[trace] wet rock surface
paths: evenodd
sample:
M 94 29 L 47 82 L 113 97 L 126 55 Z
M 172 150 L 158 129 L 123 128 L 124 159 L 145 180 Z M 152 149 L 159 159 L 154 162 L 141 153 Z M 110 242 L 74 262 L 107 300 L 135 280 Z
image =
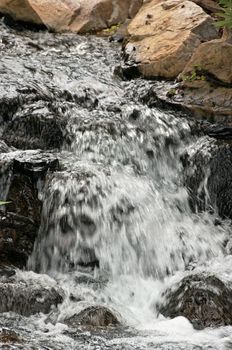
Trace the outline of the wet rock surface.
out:
M 55 170 L 58 166 L 58 161 L 54 156 L 47 154 L 43 154 L 40 152 L 23 152 L 14 151 L 1 154 L 1 180 L 3 188 L 2 195 L 5 193 L 5 197 L 7 204 L 1 208 L 0 215 L 0 261 L 2 265 L 10 264 L 21 268 L 25 266 L 30 255 L 40 226 L 41 216 L 41 202 L 38 197 L 38 190 L 37 185 L 38 181 L 43 182 L 48 171 Z
M 115 326 L 119 325 L 119 321 L 118 320 L 110 310 L 105 307 L 101 306 L 93 306 L 86 309 L 85 309 L 78 314 L 73 316 L 68 319 L 65 320 L 65 323 L 72 327 L 84 326 L 97 327 L 104 327 Z
M 214 141 L 211 139 L 207 139 L 204 144 L 200 144 L 196 151 L 191 154 L 187 152 L 185 156 L 183 156 L 183 162 L 185 169 L 185 183 L 190 193 L 190 203 L 193 210 L 214 210 L 223 218 L 227 218 L 232 219 L 232 210 L 231 212 L 232 205 L 231 200 L 232 196 L 231 187 L 232 172 L 231 174 L 232 154 L 231 141 Z
M 199 137 L 207 133 L 199 124 L 180 117 L 183 112 L 159 97 L 166 84 L 161 81 L 156 94 L 153 81 L 122 81 L 114 72 L 114 66 L 120 63 L 120 55 L 117 44 L 93 37 L 81 37 L 71 34 L 60 35 L 44 32 L 16 31 L 1 23 L 1 46 L 2 50 L 0 104 L 1 129 L 4 141 L 0 142 L 1 156 L 1 188 L 2 198 L 12 201 L 2 210 L 3 250 L 4 265 L 24 266 L 31 252 L 34 240 L 38 237 L 26 268 L 53 275 L 57 283 L 45 276 L 5 268 L 1 272 L 0 290 L 3 296 L 2 310 L 15 312 L 21 315 L 9 313 L 0 314 L 0 321 L 6 327 L 14 328 L 27 339 L 23 348 L 52 349 L 131 349 L 207 349 L 211 344 L 212 337 L 203 344 L 184 338 L 183 334 L 173 343 L 172 332 L 166 338 L 166 326 L 160 333 L 156 331 L 156 319 L 154 325 L 154 333 L 145 334 L 138 331 L 127 333 L 124 325 L 140 322 L 140 312 L 150 316 L 154 290 L 170 275 L 183 270 L 194 260 L 199 264 L 222 253 L 221 245 L 225 242 L 228 233 L 223 225 L 219 228 L 209 216 L 208 221 L 193 213 L 189 208 L 187 191 L 182 185 L 183 167 L 179 161 L 195 128 Z M 117 313 L 125 322 L 120 330 L 108 331 L 110 324 L 118 324 Z M 214 313 L 218 323 L 222 314 L 221 307 L 215 298 Z M 226 324 L 229 319 L 226 306 L 222 306 Z M 77 328 L 81 325 L 90 326 L 90 333 Z M 95 328 L 106 327 L 105 333 L 98 329 L 93 337 L 91 332 Z M 109 305 L 109 309 L 89 305 Z M 68 319 L 68 327 L 58 321 Z M 51 312 L 48 318 L 37 314 Z M 230 132 L 222 129 L 221 136 Z M 17 251 L 25 255 L 17 257 Z M 185 116 L 190 116 L 187 108 Z
M 167 301 L 165 305 L 160 308 L 160 311 L 164 316 L 173 318 L 179 316 L 183 316 L 190 320 L 195 329 L 202 329 L 206 327 L 217 327 L 227 325 L 231 325 L 232 321 L 232 314 L 231 310 L 232 306 L 232 289 L 215 276 L 196 275 L 188 276 L 182 280 L 176 288 L 171 291 L 167 291 L 166 294 Z
M 63 301 L 63 291 L 58 286 L 55 281 L 46 276 L 33 274 L 20 275 L 20 272 L 10 275 L 7 270 L 4 270 L 2 276 L 0 276 L 0 296 L 1 294 L 0 312 L 7 312 L 11 311 L 24 316 L 28 316 L 42 312 L 45 314 L 49 313 L 52 307 L 55 307 Z

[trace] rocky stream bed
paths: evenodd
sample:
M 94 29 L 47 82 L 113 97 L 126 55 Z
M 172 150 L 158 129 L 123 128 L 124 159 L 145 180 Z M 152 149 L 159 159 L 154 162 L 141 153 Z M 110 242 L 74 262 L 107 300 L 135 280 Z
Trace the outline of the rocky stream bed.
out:
M 211 350 L 232 349 L 232 242 L 231 238 L 232 200 L 232 161 L 231 130 L 229 126 L 211 124 L 195 119 L 186 108 L 170 102 L 165 93 L 172 83 L 144 80 L 139 78 L 127 80 L 119 44 L 106 38 L 68 34 L 55 34 L 42 29 L 33 31 L 19 25 L 12 27 L 2 19 L 0 25 L 0 116 L 1 120 L 0 163 L 0 199 L 10 202 L 0 209 L 0 346 L 4 349 L 109 349 Z

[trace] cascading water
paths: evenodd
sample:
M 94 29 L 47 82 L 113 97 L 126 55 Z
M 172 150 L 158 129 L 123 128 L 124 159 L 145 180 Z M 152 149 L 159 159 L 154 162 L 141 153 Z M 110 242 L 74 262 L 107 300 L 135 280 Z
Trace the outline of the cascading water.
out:
M 188 204 L 188 193 L 181 183 L 181 171 L 180 152 L 187 144 L 180 139 L 181 134 L 190 136 L 187 123 L 172 116 L 149 110 L 141 106 L 140 115 L 143 131 L 129 121 L 125 114 L 121 120 L 79 120 L 71 119 L 69 127 L 74 137 L 69 155 L 65 154 L 67 170 L 52 175 L 43 194 L 44 209 L 40 237 L 31 260 L 33 269 L 39 264 L 39 271 L 46 272 L 50 270 L 64 272 L 69 270 L 71 265 L 76 266 L 80 261 L 87 262 L 92 258 L 99 261 L 101 269 L 107 271 L 114 280 L 123 275 L 151 276 L 157 280 L 177 271 L 184 271 L 190 263 L 203 262 L 212 257 L 216 256 L 222 252 L 222 244 L 225 239 L 225 233 L 214 226 L 212 218 L 206 214 L 193 215 Z M 173 144 L 167 145 L 170 138 Z
M 67 137 L 62 150 L 58 155 L 60 163 L 59 171 L 48 174 L 45 185 L 40 190 L 40 199 L 44 202 L 40 231 L 28 264 L 28 270 L 47 274 L 56 279 L 65 292 L 65 300 L 50 317 L 52 324 L 44 318 L 31 318 L 34 333 L 40 337 L 45 328 L 48 334 L 49 349 L 86 349 L 86 333 L 71 341 L 62 323 L 64 319 L 73 315 L 89 305 L 106 305 L 115 312 L 124 326 L 133 329 L 131 334 L 110 335 L 109 339 L 98 336 L 87 341 L 89 349 L 199 349 L 210 349 L 209 345 L 213 342 L 220 348 L 220 337 L 227 337 L 226 329 L 222 336 L 219 331 L 195 332 L 187 320 L 182 318 L 170 321 L 157 314 L 156 305 L 165 289 L 184 276 L 195 267 L 205 269 L 204 264 L 210 260 L 216 267 L 218 259 L 223 261 L 225 241 L 229 231 L 226 223 L 220 226 L 214 225 L 215 215 L 207 212 L 195 213 L 190 209 L 188 192 L 183 183 L 183 168 L 180 156 L 188 149 L 191 153 L 203 145 L 208 145 L 209 140 L 202 138 L 196 144 L 196 138 L 192 136 L 188 121 L 183 118 L 177 118 L 174 114 L 147 107 L 140 103 L 135 92 L 144 84 L 149 86 L 153 83 L 133 82 L 122 82 L 112 74 L 113 66 L 117 63 L 118 55 L 110 44 L 101 39 L 78 38 L 80 42 L 71 47 L 64 63 L 57 52 L 58 77 L 56 81 L 60 90 L 70 92 L 68 102 L 58 110 L 70 118 L 65 131 Z M 48 48 L 46 64 L 52 65 L 53 50 Z M 208 173 L 206 168 L 204 180 L 201 185 L 207 189 L 207 179 Z M 68 60 L 70 69 L 69 76 L 63 72 Z M 53 348 L 51 339 L 54 335 L 57 341 Z M 42 331 L 35 333 L 36 326 Z

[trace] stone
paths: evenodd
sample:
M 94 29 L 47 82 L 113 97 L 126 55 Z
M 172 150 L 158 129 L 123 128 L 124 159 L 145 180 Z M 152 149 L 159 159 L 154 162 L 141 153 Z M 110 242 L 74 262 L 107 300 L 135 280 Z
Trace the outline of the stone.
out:
M 7 125 L 3 133 L 3 140 L 9 145 L 21 149 L 57 149 L 61 147 L 65 138 L 66 119 L 62 117 L 48 106 L 48 104 L 41 101 L 37 106 L 33 105 L 29 106 L 23 111 L 20 110 Z
M 47 276 L 43 275 L 37 275 L 31 272 L 17 272 L 16 274 L 10 277 L 0 277 L 0 312 L 7 312 L 11 311 L 24 316 L 29 316 L 41 312 L 45 314 L 49 313 L 52 307 L 55 307 L 63 301 L 63 291 L 58 287 L 56 282 Z
M 13 0 L 15 1 L 7 0 L 0 0 L 0 13 L 7 14 L 13 18 L 14 19 L 20 21 L 28 22 L 32 22 L 36 24 L 42 24 L 42 22 L 39 16 L 34 10 L 31 6 L 30 2 L 23 0 Z
M 232 87 L 232 71 L 231 66 L 232 48 L 232 44 L 220 39 L 218 40 L 214 40 L 201 44 L 195 51 L 192 57 L 181 74 L 180 78 L 185 79 L 194 72 L 199 76 L 203 75 L 206 80 L 213 81 L 219 85 Z
M 231 124 L 232 120 L 232 72 L 231 68 L 232 44 L 228 38 L 229 33 L 226 37 L 225 34 L 222 39 L 218 39 L 203 43 L 195 50 L 190 60 L 185 67 L 179 78 L 182 82 L 178 93 L 173 96 L 172 101 L 179 101 L 179 103 L 188 107 L 198 119 L 205 117 L 212 122 L 216 122 L 225 123 L 227 126 Z
M 9 212 L 5 213 L 2 211 L 0 211 L 0 265 L 11 265 L 23 268 L 25 266 L 28 258 L 29 253 L 32 251 L 33 245 L 34 240 L 38 229 L 33 221 L 24 216 L 18 215 L 14 213 Z
M 65 320 L 65 323 L 69 325 L 69 326 L 76 327 L 82 325 L 82 326 L 103 327 L 115 326 L 119 325 L 119 321 L 118 320 L 108 308 L 101 306 L 92 306 L 85 309 L 76 315 L 73 316 Z
M 223 123 L 228 126 L 232 124 L 232 88 L 226 86 L 222 86 L 218 85 L 218 81 L 215 82 L 211 80 L 212 81 L 202 80 L 197 78 L 196 80 L 185 81 L 181 84 L 179 86 L 175 95 L 168 99 L 168 101 L 180 106 L 184 107 L 190 111 L 194 118 L 199 120 L 206 119 L 213 123 Z
M 170 79 L 175 78 L 181 73 L 190 59 L 194 51 L 202 42 L 214 39 L 218 37 L 218 32 L 211 17 L 204 12 L 201 7 L 190 1 L 176 0 L 170 0 L 166 1 L 160 0 L 154 0 L 144 4 L 135 17 L 128 26 L 129 41 L 126 45 L 124 51 L 125 58 L 127 62 L 134 62 L 138 67 L 141 74 L 146 77 L 162 77 Z
M 142 0 L 118 0 L 114 1 L 110 0 L 63 0 L 24 0 L 18 1 L 0 0 L 0 12 L 10 15 L 15 20 L 27 22 L 31 22 L 37 24 L 43 24 L 48 28 L 57 32 L 70 31 L 84 33 L 82 32 L 95 31 L 123 22 L 128 18 L 132 18 L 136 13 L 142 4 Z
M 159 311 L 166 317 L 174 318 L 178 316 L 184 316 L 191 322 L 196 329 L 202 329 L 206 327 L 217 327 L 231 325 L 232 323 L 232 315 L 231 311 L 232 307 L 232 290 L 222 281 L 213 275 L 193 274 L 182 279 L 181 282 L 171 289 L 167 290 L 163 296 L 166 301 L 159 307 Z

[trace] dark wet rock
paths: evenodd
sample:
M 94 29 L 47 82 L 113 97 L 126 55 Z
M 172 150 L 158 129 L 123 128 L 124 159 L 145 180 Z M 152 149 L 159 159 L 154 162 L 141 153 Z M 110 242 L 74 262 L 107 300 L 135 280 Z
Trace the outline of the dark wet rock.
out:
M 102 327 L 115 326 L 119 325 L 119 321 L 118 320 L 113 314 L 110 310 L 105 307 L 101 306 L 92 306 L 85 309 L 78 314 L 71 317 L 65 320 L 65 323 L 72 327 L 83 326 Z
M 202 329 L 206 327 L 218 327 L 232 324 L 232 289 L 215 276 L 210 276 L 202 274 L 197 274 L 195 275 L 187 276 L 177 285 L 173 288 L 166 291 L 164 296 L 166 300 L 163 305 L 159 307 L 159 310 L 164 316 L 173 318 L 179 316 L 183 316 L 189 319 L 196 329 Z
M 67 121 L 57 113 L 44 103 L 37 106 L 34 103 L 34 105 L 15 114 L 13 119 L 8 123 L 3 133 L 3 139 L 7 144 L 20 149 L 48 149 L 59 148 L 62 146 L 65 135 L 65 128 Z
M 212 208 L 223 218 L 228 218 L 232 219 L 232 146 L 230 142 L 219 141 L 215 141 L 208 139 L 208 141 L 203 140 L 203 144 L 192 153 L 191 154 L 187 151 L 183 159 L 185 184 L 189 191 L 191 208 L 194 210 L 203 210 Z
M 126 64 L 122 64 L 118 66 L 116 66 L 114 70 L 114 74 L 122 79 L 127 80 L 135 79 L 139 77 L 140 75 L 137 65 L 132 62 L 132 63 L 127 62 Z
M 48 171 L 54 172 L 55 171 L 60 168 L 59 167 L 59 162 L 57 158 L 51 155 L 51 157 L 47 156 L 47 158 L 42 154 L 38 153 L 38 157 L 36 161 L 30 160 L 30 158 L 27 160 L 18 159 L 14 159 L 13 166 L 13 170 L 18 173 L 23 174 L 30 177 L 35 181 L 44 177 Z
M 2 137 L 6 144 L 21 149 L 58 149 L 69 143 L 69 135 L 67 129 L 67 125 L 73 115 L 77 118 L 87 116 L 95 109 L 105 110 L 112 113 L 120 113 L 120 89 L 110 88 L 102 73 L 111 74 L 110 61 L 116 53 L 116 47 L 109 55 L 108 42 L 104 43 L 97 38 L 84 39 L 72 34 L 54 35 L 50 33 L 38 33 L 26 31 L 21 34 L 0 24 L 1 30 L 1 50 L 2 54 L 1 61 L 0 114 Z M 92 62 L 91 66 L 84 58 L 88 50 Z M 95 76 L 98 69 L 100 79 L 96 81 Z M 99 67 L 99 55 L 104 59 Z M 85 76 L 88 69 L 88 77 Z
M 210 76 L 208 76 L 208 82 L 204 77 L 203 79 L 197 78 L 192 81 L 185 81 L 184 84 L 180 84 L 178 91 L 168 100 L 180 106 L 183 106 L 189 110 L 195 118 L 200 120 L 205 119 L 213 123 L 223 123 L 230 126 L 232 119 L 231 120 L 232 114 L 232 87 L 224 86 Z
M 0 217 L 0 263 L 3 265 L 13 265 L 19 267 L 25 266 L 28 258 L 32 251 L 35 239 L 37 235 L 40 224 L 41 214 L 41 202 L 38 197 L 38 191 L 37 184 L 38 180 L 43 181 L 48 171 L 54 171 L 58 166 L 58 161 L 54 156 L 44 155 L 39 152 L 10 152 L 12 153 L 1 154 L 1 166 L 0 181 L 3 188 L 1 192 L 8 202 L 5 207 L 1 206 Z M 4 186 L 7 192 L 4 195 Z
M 9 212 L 5 213 L 0 211 L 0 265 L 12 265 L 16 266 L 21 267 L 25 266 L 29 255 L 31 253 L 38 228 L 34 222 L 34 221 L 26 217 Z
M 219 123 L 218 124 L 214 124 L 206 122 L 205 123 L 201 123 L 201 126 L 202 130 L 205 134 L 218 140 L 232 140 L 232 128 L 231 126 Z
M 46 314 L 50 312 L 51 308 L 56 306 L 63 301 L 63 292 L 52 279 L 46 276 L 33 274 L 33 273 L 18 273 L 10 277 L 2 277 L 0 280 L 0 312 L 7 312 L 11 311 L 25 316 L 29 316 L 41 312 Z

